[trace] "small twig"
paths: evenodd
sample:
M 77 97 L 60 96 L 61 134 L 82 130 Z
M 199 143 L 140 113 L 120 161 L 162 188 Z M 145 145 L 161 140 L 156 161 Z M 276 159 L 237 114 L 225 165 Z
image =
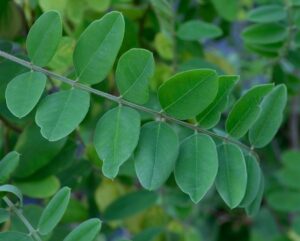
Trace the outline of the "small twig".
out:
M 29 235 L 33 237 L 36 241 L 42 241 L 42 240 L 38 233 L 33 227 L 30 223 L 18 208 L 11 202 L 9 198 L 5 197 L 3 197 L 4 202 L 8 205 L 8 206 L 18 217 L 23 223 L 25 225 L 29 232 Z
M 0 114 L 0 120 L 3 124 L 4 125 L 10 129 L 18 133 L 21 133 L 22 131 L 23 130 L 18 127 L 14 125 L 7 120 L 2 116 Z

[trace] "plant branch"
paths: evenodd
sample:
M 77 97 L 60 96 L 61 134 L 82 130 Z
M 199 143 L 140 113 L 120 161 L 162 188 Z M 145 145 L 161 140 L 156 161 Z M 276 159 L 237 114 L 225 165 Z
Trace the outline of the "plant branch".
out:
M 23 223 L 25 225 L 29 232 L 29 235 L 33 237 L 36 241 L 42 241 L 42 240 L 38 233 L 33 227 L 30 223 L 18 208 L 11 202 L 9 198 L 5 197 L 3 197 L 4 202 L 8 205 L 8 206 L 18 217 Z
M 137 110 L 151 114 L 160 118 L 177 124 L 184 127 L 191 129 L 200 133 L 203 133 L 215 138 L 237 145 L 240 147 L 256 156 L 257 160 L 259 160 L 259 157 L 255 151 L 250 147 L 236 140 L 232 139 L 228 137 L 222 136 L 215 133 L 186 122 L 177 119 L 166 114 L 161 111 L 157 111 L 143 106 L 127 101 L 121 98 L 99 90 L 94 89 L 86 85 L 77 82 L 68 78 L 55 73 L 35 65 L 27 61 L 14 56 L 10 54 L 0 50 L 0 56 L 9 60 L 17 63 L 35 71 L 43 73 L 48 76 L 57 79 L 74 87 L 102 97 L 122 105 L 128 106 Z

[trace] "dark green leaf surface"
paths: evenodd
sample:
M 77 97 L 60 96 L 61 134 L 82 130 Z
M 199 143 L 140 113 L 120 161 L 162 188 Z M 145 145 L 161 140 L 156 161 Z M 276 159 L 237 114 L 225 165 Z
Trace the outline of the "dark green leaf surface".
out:
M 41 97 L 45 87 L 47 78 L 44 74 L 37 72 L 31 72 L 33 71 L 19 75 L 12 80 L 7 86 L 5 94 L 7 106 L 12 113 L 19 118 L 23 117 L 30 113 L 36 105 Z
M 283 112 L 287 102 L 287 90 L 285 85 L 278 85 L 265 97 L 261 104 L 261 110 L 257 120 L 256 121 L 249 131 L 249 138 L 251 145 L 257 148 L 265 147 L 269 142 L 273 139 L 279 128 L 281 124 L 283 117 Z
M 107 75 L 111 69 L 122 43 L 124 34 L 125 26 L 123 15 L 118 12 L 114 11 L 107 14 L 102 18 L 91 23 L 82 34 L 79 39 L 74 52 L 73 60 L 77 75 L 80 82 L 90 84 L 100 83 Z
M 236 102 L 228 116 L 226 123 L 226 131 L 233 137 L 239 138 L 245 135 L 257 119 L 260 112 L 260 108 L 259 106 L 261 101 L 264 96 L 272 90 L 273 86 L 272 84 L 266 84 L 262 85 L 258 85 L 253 87 L 249 90 Z
M 169 125 L 163 122 L 149 122 L 142 127 L 139 142 L 134 156 L 135 164 L 135 169 L 139 180 L 143 187 L 150 190 L 154 190 L 158 188 L 167 180 L 174 168 L 175 162 L 178 154 L 179 144 L 177 135 Z
M 138 191 L 127 194 L 118 199 L 112 203 L 108 206 L 104 213 L 104 220 L 114 220 L 123 219 L 134 215 L 147 209 L 152 206 L 156 203 L 158 197 L 156 193 L 143 190 L 139 191 Z
M 202 112 L 197 116 L 197 120 L 199 124 L 200 127 L 203 128 L 208 129 L 214 127 L 219 121 L 221 117 L 221 113 L 226 107 L 228 102 L 229 96 L 232 90 L 237 82 L 239 78 L 239 76 L 229 76 L 224 75 L 219 77 L 219 86 L 217 95 L 213 102 Z
M 231 209 L 237 207 L 241 202 L 245 195 L 247 186 L 247 172 L 245 160 L 242 151 L 236 145 L 223 143 L 218 147 L 219 161 L 219 167 L 217 176 L 216 181 L 216 187 L 220 195 L 225 202 Z
M 139 113 L 134 110 L 127 107 L 120 106 L 113 109 L 104 114 L 100 119 L 97 124 L 94 137 L 94 145 L 97 152 L 99 156 L 103 161 L 103 165 L 102 170 L 105 176 L 112 179 L 117 176 L 120 166 L 127 160 L 128 160 L 137 145 L 140 131 L 140 117 Z
M 213 140 L 209 136 L 201 134 L 195 134 L 185 139 L 181 144 L 179 156 L 175 168 L 175 178 L 178 185 L 182 191 L 188 194 L 194 203 L 198 203 L 212 186 L 215 180 L 217 174 L 218 168 L 218 158 L 216 146 Z
M 284 6 L 278 5 L 272 4 L 274 5 L 267 5 L 261 6 L 252 10 L 248 13 L 248 20 L 253 21 L 251 22 L 265 23 L 269 23 L 279 21 L 285 19 L 287 16 Z
M 90 94 L 84 91 L 77 89 L 73 88 L 73 89 L 58 92 L 50 95 L 45 98 L 38 107 L 35 118 L 36 123 L 41 129 L 41 133 L 47 140 L 52 141 L 56 141 L 61 139 L 68 135 L 77 128 L 82 121 L 86 115 L 89 109 L 90 103 Z
M 246 156 L 245 157 L 247 172 L 247 186 L 245 195 L 240 205 L 242 207 L 247 207 L 253 202 L 257 195 L 259 191 L 262 176 L 260 168 L 257 159 L 252 155 L 250 154 Z
M 287 29 L 285 26 L 275 23 L 268 23 L 264 24 L 258 24 L 252 25 L 248 27 L 242 32 L 242 36 L 243 38 L 246 43 L 257 44 L 270 44 L 279 42 L 285 40 L 288 34 Z
M 54 11 L 49 11 L 40 16 L 31 28 L 28 34 L 26 44 L 29 56 L 32 62 L 33 63 L 40 66 L 44 66 L 48 64 L 54 55 L 61 39 L 62 35 L 62 25 L 61 18 L 58 12 Z
M 181 119 L 186 119 L 193 118 L 201 112 L 213 101 L 217 94 L 218 88 L 218 80 L 216 72 L 214 70 L 204 69 L 198 69 L 179 73 L 172 77 L 160 86 L 158 93 L 160 103 L 164 111 L 168 114 L 176 118 Z

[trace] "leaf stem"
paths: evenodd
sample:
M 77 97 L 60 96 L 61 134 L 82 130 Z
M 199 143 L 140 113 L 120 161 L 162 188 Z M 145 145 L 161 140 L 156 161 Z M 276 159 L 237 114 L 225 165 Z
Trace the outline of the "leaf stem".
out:
M 114 102 L 133 108 L 140 111 L 148 113 L 171 122 L 175 123 L 179 125 L 210 136 L 236 145 L 249 152 L 256 156 L 257 160 L 259 160 L 259 157 L 255 151 L 250 147 L 240 142 L 229 137 L 222 136 L 215 133 L 199 127 L 184 121 L 179 120 L 164 113 L 130 102 L 121 98 L 99 90 L 93 88 L 70 79 L 64 76 L 55 73 L 35 65 L 27 61 L 14 56 L 10 54 L 0 50 L 0 56 L 9 60 L 17 63 L 35 71 L 43 73 L 48 76 L 57 79 L 74 87 L 102 97 Z
M 42 240 L 38 234 L 38 233 L 33 227 L 30 223 L 18 208 L 11 202 L 9 198 L 5 197 L 3 197 L 4 202 L 8 205 L 10 209 L 14 212 L 23 223 L 25 225 L 29 232 L 29 235 L 33 237 L 36 241 L 42 241 Z

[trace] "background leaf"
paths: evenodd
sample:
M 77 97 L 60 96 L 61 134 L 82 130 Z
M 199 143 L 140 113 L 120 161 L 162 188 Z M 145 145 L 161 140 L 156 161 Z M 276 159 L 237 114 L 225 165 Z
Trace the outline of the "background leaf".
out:
M 198 41 L 215 38 L 221 36 L 222 34 L 222 29 L 212 24 L 208 23 L 198 20 L 191 20 L 180 25 L 177 33 L 178 37 L 184 40 L 193 40 Z
M 18 152 L 14 151 L 13 151 L 9 153 L 0 161 L 0 183 L 4 183 L 8 180 L 11 175 L 15 170 L 17 167 L 19 163 L 20 155 Z
M 279 21 L 285 19 L 287 16 L 284 6 L 274 4 L 270 5 L 266 5 L 258 7 L 252 10 L 248 13 L 248 20 L 253 21 L 251 22 L 265 23 L 269 23 Z

